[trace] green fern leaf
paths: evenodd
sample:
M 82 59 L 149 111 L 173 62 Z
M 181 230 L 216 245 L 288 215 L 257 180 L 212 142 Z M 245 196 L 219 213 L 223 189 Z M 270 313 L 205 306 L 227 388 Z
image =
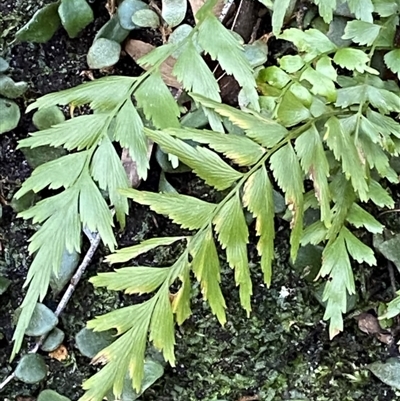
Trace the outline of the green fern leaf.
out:
M 249 316 L 251 309 L 250 299 L 252 294 L 252 286 L 247 255 L 248 229 L 238 193 L 224 204 L 214 218 L 213 223 L 216 231 L 218 235 L 218 239 L 223 249 L 226 249 L 227 260 L 231 268 L 235 269 L 235 281 L 239 287 L 241 304 Z
M 279 123 L 287 127 L 291 127 L 296 125 L 312 117 L 309 109 L 304 106 L 302 102 L 295 97 L 291 91 L 287 91 L 284 95 L 280 104 L 278 108 L 277 115 Z
M 274 146 L 287 135 L 288 131 L 281 125 L 251 110 L 242 111 L 226 105 L 211 100 L 195 94 L 191 94 L 191 97 L 202 104 L 203 106 L 208 107 L 214 110 L 219 114 L 226 117 L 235 125 L 245 130 L 246 136 L 247 136 L 263 146 L 269 148 Z
M 109 138 L 105 136 L 93 156 L 91 164 L 91 175 L 99 184 L 100 188 L 108 191 L 111 204 L 114 205 L 117 218 L 122 228 L 125 226 L 125 217 L 128 213 L 128 201 L 116 190 L 130 187 L 129 185 L 126 173 L 116 152 Z
M 179 127 L 179 123 L 178 118 L 180 114 L 179 108 L 170 91 L 162 79 L 159 71 L 156 71 L 149 76 L 139 87 L 134 94 L 138 104 L 138 107 L 142 108 L 147 119 L 152 121 L 157 128 Z
M 289 0 L 282 0 L 280 1 L 274 1 L 273 8 L 272 21 L 273 33 L 276 37 L 280 34 L 283 24 L 284 20 L 287 10 L 293 1 Z
M 375 128 L 380 134 L 386 137 L 390 137 L 388 136 L 393 135 L 400 139 L 400 126 L 394 119 L 390 117 L 374 111 L 370 109 L 368 109 L 366 114 L 369 121 L 374 124 Z
M 71 253 L 75 251 L 80 252 L 80 232 L 81 226 L 79 221 L 78 206 L 79 192 L 76 187 L 71 187 L 63 192 L 39 202 L 33 207 L 21 213 L 17 216 L 26 219 L 32 219 L 34 224 L 44 222 L 41 228 L 34 234 L 30 240 L 29 250 L 30 254 L 39 251 L 50 244 L 54 247 L 54 255 L 48 255 L 49 260 L 45 265 L 51 265 L 56 274 L 61 263 L 61 256 L 66 246 L 67 250 Z M 36 272 L 34 263 L 28 273 L 27 283 Z
M 321 243 L 326 239 L 328 230 L 327 229 L 324 223 L 320 221 L 317 221 L 306 227 L 303 231 L 301 242 L 302 247 L 303 246 L 310 244 L 317 245 Z
M 332 210 L 333 217 L 331 226 L 329 227 L 326 238 L 332 241 L 338 236 L 345 223 L 351 208 L 356 200 L 356 195 L 350 182 L 346 178 L 344 174 L 337 172 L 330 184 L 330 189 L 334 203 Z
M 336 160 L 341 161 L 342 170 L 345 174 L 347 179 L 350 179 L 354 188 L 358 193 L 361 200 L 365 202 L 368 198 L 368 185 L 366 179 L 365 166 L 360 159 L 359 153 L 349 133 L 343 128 L 344 122 L 343 123 L 335 117 L 330 117 L 325 125 L 326 131 L 324 138 L 328 146 L 334 153 Z
M 342 231 L 345 241 L 348 252 L 354 260 L 361 264 L 362 263 L 366 263 L 371 266 L 376 265 L 376 261 L 373 250 L 362 242 L 352 233 L 345 227 L 343 227 Z
M 14 344 L 11 357 L 13 359 L 21 346 L 26 329 L 31 319 L 33 311 L 38 299 L 42 301 L 46 295 L 52 272 L 58 274 L 62 258 L 66 248 L 69 252 L 75 251 L 80 252 L 81 232 L 81 226 L 78 213 L 78 199 L 79 193 L 77 189 L 72 187 L 59 194 L 41 201 L 32 208 L 19 214 L 19 216 L 28 219 L 33 218 L 34 222 L 44 222 L 38 231 L 32 236 L 30 244 L 28 248 L 31 255 L 37 252 L 29 270 L 24 286 L 30 285 L 28 291 L 21 305 L 22 310 L 13 336 Z
M 374 12 L 374 6 L 371 0 L 348 0 L 348 5 L 351 12 L 355 14 L 356 18 L 364 21 L 371 22 L 373 21 L 372 13 Z
M 187 238 L 183 236 L 179 236 L 177 237 L 169 237 L 153 238 L 144 241 L 137 245 L 132 246 L 123 248 L 118 250 L 114 253 L 107 256 L 105 260 L 109 263 L 113 264 L 118 263 L 123 263 L 135 258 L 140 255 L 149 251 L 159 246 L 165 246 L 170 245 L 175 242 Z
M 243 202 L 244 206 L 247 207 L 256 219 L 256 233 L 260 238 L 257 247 L 258 253 L 261 258 L 261 266 L 264 276 L 264 281 L 269 288 L 271 283 L 272 273 L 272 261 L 274 258 L 274 239 L 275 235 L 274 224 L 274 207 L 272 186 L 264 165 L 250 176 L 246 182 L 244 187 Z
M 226 305 L 220 286 L 221 279 L 220 276 L 220 265 L 211 227 L 207 227 L 206 229 L 198 233 L 190 243 L 190 252 L 193 258 L 192 263 L 192 268 L 195 275 L 200 284 L 204 300 L 208 301 L 214 315 L 216 315 L 221 325 L 226 324 L 226 316 L 225 311 Z
M 27 108 L 27 113 L 37 108 L 45 108 L 56 105 L 66 105 L 70 104 L 74 106 L 78 106 L 90 103 L 90 107 L 94 110 L 107 110 L 113 108 L 126 98 L 137 78 L 120 76 L 111 76 L 99 79 L 62 91 L 51 93 L 39 98 Z
M 83 226 L 87 226 L 90 231 L 99 233 L 104 244 L 109 247 L 112 252 L 117 244 L 112 229 L 113 225 L 113 220 L 111 211 L 108 207 L 98 188 L 90 177 L 88 173 L 82 175 L 80 179 L 79 215 Z
M 120 191 L 122 194 L 132 199 L 136 202 L 145 205 L 149 205 L 151 209 L 160 214 L 166 215 L 174 222 L 184 228 L 192 229 L 198 229 L 208 222 L 217 205 L 189 196 L 171 193 L 158 194 L 150 192 L 130 189 Z
M 328 228 L 330 226 L 332 215 L 330 208 L 331 197 L 327 179 L 329 176 L 329 165 L 322 143 L 320 135 L 314 125 L 313 125 L 296 140 L 295 147 L 297 154 L 300 158 L 300 162 L 304 172 L 308 175 L 314 184 L 315 195 L 320 205 L 321 213 L 321 219 Z
M 364 45 L 371 46 L 372 44 L 378 36 L 380 31 L 382 27 L 371 22 L 360 21 L 358 20 L 352 20 L 354 21 L 349 21 L 346 25 L 344 34 L 342 38 L 345 39 L 350 39 L 354 42 L 360 45 Z
M 393 93 L 388 90 L 376 87 L 371 85 L 367 85 L 366 92 L 366 99 L 370 102 L 372 106 L 378 109 L 380 113 L 384 114 L 388 114 L 392 112 L 400 112 L 400 97 L 398 93 Z
M 144 180 L 147 178 L 147 171 L 149 167 L 148 152 L 148 142 L 143 130 L 143 124 L 141 119 L 129 98 L 121 108 L 118 113 L 116 119 L 114 131 L 114 138 L 120 143 L 122 147 L 127 148 L 131 157 L 136 163 L 138 176 Z
M 320 274 L 321 277 L 329 276 L 331 280 L 326 283 L 323 295 L 323 301 L 327 303 L 324 319 L 330 321 L 330 339 L 343 330 L 343 321 L 342 314 L 346 312 L 347 304 L 347 291 L 350 295 L 355 293 L 355 286 L 354 279 L 348 254 L 346 250 L 344 228 L 340 232 L 339 236 L 333 241 L 328 243 L 323 252 L 322 263 Z
M 243 175 L 231 167 L 221 159 L 218 155 L 211 151 L 203 148 L 199 146 L 193 147 L 182 141 L 166 135 L 162 132 L 145 129 L 146 135 L 160 146 L 166 153 L 170 153 L 176 156 L 185 164 L 192 168 L 194 172 L 208 184 L 220 190 L 228 188 L 236 181 L 242 177 Z
M 164 267 L 160 268 L 140 266 L 135 266 L 133 267 L 129 267 L 118 269 L 113 272 L 101 273 L 89 280 L 95 287 L 105 287 L 109 290 L 118 291 L 123 291 L 127 294 L 136 294 L 151 293 L 160 287 L 167 278 L 171 269 Z
M 300 79 L 308 81 L 312 85 L 311 92 L 315 95 L 320 95 L 325 97 L 329 103 L 336 101 L 336 89 L 333 81 L 328 77 L 319 71 L 311 67 L 307 67 L 303 72 Z
M 286 203 L 293 214 L 291 222 L 291 227 L 292 231 L 290 240 L 291 246 L 291 257 L 294 261 L 296 258 L 302 234 L 303 216 L 303 207 L 304 203 L 303 198 L 304 189 L 303 184 L 303 176 L 298 159 L 291 144 L 289 143 L 271 155 L 270 164 L 274 176 L 280 188 L 284 191 Z
M 240 166 L 250 166 L 255 164 L 262 156 L 266 152 L 263 148 L 244 136 L 233 134 L 220 134 L 212 131 L 204 130 L 199 130 L 186 128 L 184 129 L 168 129 L 164 131 L 173 136 L 183 139 L 190 139 L 196 142 L 209 145 L 210 147 L 218 152 L 223 154 Z
M 178 81 L 182 82 L 183 86 L 187 91 L 199 94 L 216 101 L 220 101 L 219 88 L 217 81 L 202 57 L 200 56 L 192 42 L 188 41 L 182 48 L 182 52 L 174 66 L 173 70 L 173 74 L 177 77 Z
M 157 349 L 163 352 L 164 359 L 173 366 L 175 365 L 174 346 L 175 342 L 174 323 L 173 311 L 170 299 L 169 285 L 168 280 L 159 290 L 156 296 L 157 301 L 156 302 L 151 320 L 149 338 Z M 185 263 L 182 257 L 175 263 Z
M 78 149 L 78 151 L 93 146 L 100 138 L 104 133 L 105 127 L 108 122 L 109 118 L 108 114 L 97 113 L 92 115 L 87 115 L 76 117 L 54 126 L 48 129 L 32 133 L 30 137 L 19 141 L 18 148 L 27 147 L 35 148 L 39 146 L 48 145 L 55 147 L 62 146 L 68 150 Z M 82 132 L 83 126 L 85 131 L 83 136 Z
M 358 228 L 363 227 L 373 234 L 382 233 L 384 226 L 375 219 L 371 214 L 366 211 L 360 206 L 355 203 L 351 207 L 346 219 L 347 221 L 355 227 Z
M 156 298 L 153 298 L 143 303 L 123 308 L 117 310 L 96 318 L 87 323 L 87 327 L 96 331 L 106 331 L 112 329 L 116 329 L 118 335 L 123 334 L 109 346 L 99 352 L 94 358 L 92 363 L 106 363 L 106 366 L 82 384 L 83 389 L 87 390 L 80 401 L 101 401 L 108 392 L 112 389 L 117 398 L 121 395 L 126 372 L 128 371 L 132 379 L 134 387 L 139 393 L 144 373 L 144 358 L 148 329 L 149 331 L 150 321 L 155 305 Z
M 191 292 L 191 283 L 189 274 L 190 270 L 190 266 L 189 263 L 183 264 L 178 276 L 181 282 L 181 287 L 177 293 L 173 295 L 172 305 L 172 309 L 175 315 L 176 321 L 180 326 L 187 318 L 191 316 L 192 312 L 190 308 Z
M 399 64 L 400 56 L 400 49 L 395 49 L 385 54 L 384 59 L 386 66 L 399 77 L 400 77 L 400 62 Z
M 368 64 L 370 60 L 367 54 L 363 51 L 359 49 L 349 48 L 345 47 L 340 49 L 336 52 L 333 60 L 337 64 L 343 68 L 349 69 L 351 71 L 355 70 L 361 73 L 368 72 L 372 74 L 376 73 L 376 70 L 372 69 Z
M 395 205 L 394 201 L 390 195 L 389 195 L 388 191 L 383 188 L 377 181 L 370 179 L 369 184 L 369 190 L 368 195 L 371 200 L 378 206 L 382 208 L 385 207 L 390 208 L 388 209 L 393 209 Z
M 81 173 L 88 156 L 88 152 L 81 152 L 78 153 L 67 155 L 38 166 L 33 172 L 31 176 L 23 183 L 21 189 L 15 194 L 15 198 L 18 199 L 31 190 L 37 193 L 48 186 L 51 189 L 68 188 L 75 183 Z
M 359 132 L 360 132 L 366 136 L 369 140 L 375 144 L 382 144 L 382 139 L 380 135 L 379 134 L 379 130 L 377 130 L 374 124 L 370 122 L 367 118 L 362 115 L 359 118 L 359 128 L 360 126 Z
M 239 42 L 218 20 L 215 16 L 210 13 L 206 17 L 198 26 L 198 42 L 205 52 L 209 54 L 213 60 L 218 60 L 222 68 L 229 74 L 233 75 L 239 84 L 243 89 L 247 98 L 254 109 L 259 111 L 258 97 L 256 89 L 256 84 L 251 67 L 244 54 L 243 47 Z
M 333 0 L 314 0 L 314 2 L 318 7 L 319 11 L 319 15 L 323 18 L 325 23 L 329 24 L 332 20 L 333 16 L 333 11 L 337 8 L 337 4 L 336 0 L 332 1 Z
M 177 44 L 173 43 L 169 43 L 155 48 L 150 52 L 140 58 L 137 62 L 140 66 L 144 68 L 148 68 L 152 66 L 158 66 L 162 64 L 165 60 L 173 54 L 177 47 Z

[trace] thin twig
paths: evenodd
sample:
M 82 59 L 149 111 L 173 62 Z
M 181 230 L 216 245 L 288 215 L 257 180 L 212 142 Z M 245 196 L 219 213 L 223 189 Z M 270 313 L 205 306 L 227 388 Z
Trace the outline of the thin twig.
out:
M 89 240 L 91 245 L 84 258 L 73 277 L 71 278 L 70 283 L 62 298 L 59 303 L 55 312 L 53 313 L 58 317 L 62 313 L 76 288 L 83 274 L 90 263 L 92 258 L 98 247 L 101 239 L 99 233 L 93 233 L 85 228 L 84 231 Z M 28 353 L 37 353 L 39 349 L 43 343 L 46 339 L 49 333 L 46 333 L 38 339 L 33 348 Z M 15 377 L 15 371 L 7 377 L 0 385 L 0 391 Z
M 386 214 L 391 213 L 400 212 L 400 209 L 390 209 L 392 210 L 387 210 L 382 212 L 377 216 L 380 217 Z
M 0 390 L 4 389 L 7 384 L 13 379 L 14 379 L 15 375 L 15 372 L 14 372 L 8 376 L 1 384 L 0 382 Z

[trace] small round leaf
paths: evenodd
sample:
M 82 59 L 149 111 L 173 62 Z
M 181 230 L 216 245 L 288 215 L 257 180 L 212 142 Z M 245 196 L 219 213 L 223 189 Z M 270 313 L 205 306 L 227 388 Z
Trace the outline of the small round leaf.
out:
M 129 33 L 129 30 L 123 28 L 120 24 L 117 14 L 114 14 L 108 22 L 102 26 L 102 27 L 98 32 L 95 37 L 95 41 L 101 38 L 112 40 L 118 43 L 122 43 L 125 40 Z
M 5 75 L 0 74 L 0 95 L 10 99 L 14 99 L 21 96 L 26 91 L 28 87 L 27 83 L 22 81 L 17 83 L 15 82 L 9 77 Z
M 148 5 L 142 1 L 138 0 L 124 0 L 120 5 L 117 10 L 117 14 L 121 25 L 124 29 L 131 30 L 139 28 L 137 25 L 133 23 L 132 18 L 135 13 L 140 10 L 148 8 Z
M 114 41 L 104 38 L 100 38 L 93 43 L 89 50 L 87 57 L 87 62 L 90 68 L 96 69 L 100 69 L 110 67 L 116 64 L 120 57 L 121 48 L 120 44 Z
M 65 335 L 63 331 L 56 327 L 49 334 L 41 347 L 42 350 L 46 352 L 52 352 L 58 348 L 62 343 L 65 337 Z
M 9 69 L 9 64 L 4 58 L 0 57 L 0 73 L 3 73 Z
M 137 11 L 132 17 L 132 19 L 133 23 L 141 27 L 156 28 L 160 25 L 160 20 L 157 14 L 153 11 L 149 9 L 144 9 Z
M 20 111 L 18 105 L 14 102 L 10 100 L 6 99 L 0 98 L 0 134 L 10 131 L 17 127 L 20 117 Z
M 33 124 L 40 130 L 47 129 L 64 121 L 65 121 L 65 117 L 62 111 L 56 106 L 50 106 L 52 107 L 43 108 L 35 112 L 32 118 Z
M 92 22 L 94 18 L 92 9 L 85 0 L 61 0 L 61 3 L 58 9 L 58 13 L 60 17 L 63 26 L 67 32 L 70 38 L 75 38 L 79 33 L 82 30 L 90 23 Z
M 63 253 L 61 261 L 61 265 L 57 277 L 53 272 L 50 279 L 50 285 L 54 295 L 56 297 L 70 280 L 76 269 L 78 265 L 80 257 L 79 253 L 74 250 L 71 254 L 65 249 Z
M 76 344 L 81 354 L 87 357 L 92 358 L 100 351 L 105 348 L 112 343 L 115 339 L 111 331 L 101 332 L 95 332 L 84 327 L 81 331 L 79 331 L 75 337 Z
M 60 19 L 58 12 L 59 2 L 54 2 L 43 7 L 36 12 L 27 24 L 22 27 L 16 34 L 17 39 L 24 41 L 44 43 L 51 39 L 51 38 L 60 26 Z
M 37 401 L 71 401 L 70 399 L 64 396 L 63 396 L 52 390 L 47 389 L 47 390 L 42 391 L 37 399 Z
M 41 336 L 51 331 L 58 323 L 58 319 L 56 315 L 48 307 L 41 303 L 37 303 L 33 312 L 31 319 L 27 328 L 25 334 L 29 336 L 34 336 L 36 337 Z
M 187 8 L 187 0 L 162 0 L 162 17 L 167 23 L 170 27 L 174 27 L 180 24 L 184 19 L 186 14 Z
M 15 375 L 17 378 L 25 383 L 30 384 L 38 383 L 46 377 L 47 373 L 47 367 L 43 359 L 40 355 L 34 354 L 27 354 L 22 357 L 17 366 L 15 371 Z

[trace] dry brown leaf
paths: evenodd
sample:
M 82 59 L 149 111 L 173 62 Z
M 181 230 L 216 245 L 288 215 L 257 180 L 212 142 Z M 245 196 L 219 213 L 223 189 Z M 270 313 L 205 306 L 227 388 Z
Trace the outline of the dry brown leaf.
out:
M 380 327 L 378 319 L 376 317 L 369 313 L 364 312 L 359 315 L 355 316 L 356 321 L 357 319 L 358 326 L 361 331 L 370 335 L 374 335 L 378 334 L 382 332 L 382 328 Z
M 63 345 L 60 345 L 55 351 L 49 353 L 49 357 L 53 359 L 55 359 L 59 361 L 63 361 L 67 359 L 69 355 L 67 348 Z
M 148 43 L 139 40 L 131 39 L 126 42 L 125 49 L 126 53 L 130 55 L 136 62 L 141 57 L 147 54 L 155 48 L 154 46 Z M 161 75 L 164 82 L 169 86 L 179 89 L 181 88 L 181 85 L 172 74 L 172 70 L 175 64 L 176 60 L 172 57 L 168 57 L 162 64 L 160 68 Z
M 379 321 L 377 317 L 369 313 L 364 312 L 359 315 L 354 317 L 357 321 L 359 329 L 363 332 L 374 336 L 381 342 L 385 344 L 392 344 L 394 340 L 392 335 L 389 331 L 384 329 L 380 326 Z

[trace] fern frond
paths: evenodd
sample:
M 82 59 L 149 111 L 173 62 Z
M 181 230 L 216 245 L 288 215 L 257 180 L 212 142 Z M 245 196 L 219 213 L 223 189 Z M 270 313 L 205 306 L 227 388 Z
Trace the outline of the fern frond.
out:
M 252 293 L 252 285 L 251 281 L 247 254 L 248 230 L 245 218 L 243 212 L 239 194 L 236 194 L 224 204 L 213 219 L 215 230 L 218 235 L 218 240 L 221 244 L 222 248 L 226 250 L 227 260 L 229 264 L 235 271 L 235 282 L 239 285 L 240 299 L 242 305 L 249 315 L 251 308 L 250 300 Z
M 82 386 L 86 391 L 80 401 L 94 401 L 101 400 L 111 388 L 115 396 L 119 397 L 122 392 L 125 372 L 129 372 L 134 389 L 140 390 L 144 372 L 144 358 L 147 335 L 149 328 L 151 319 L 157 299 L 153 298 L 143 303 L 123 308 L 109 313 L 88 322 L 87 327 L 95 331 L 103 331 L 115 329 L 120 337 L 107 347 L 99 352 L 93 359 L 92 363 L 98 363 L 107 364 L 100 371 L 84 382 Z
M 126 173 L 123 167 L 114 147 L 108 137 L 105 136 L 95 152 L 91 162 L 90 169 L 91 175 L 96 182 L 97 180 L 100 189 L 107 191 L 110 199 L 110 203 L 114 206 L 117 219 L 123 229 L 125 223 L 125 215 L 128 214 L 128 204 L 127 199 L 118 192 L 118 189 L 128 188 L 129 184 Z
M 169 193 L 159 194 L 131 189 L 120 191 L 121 194 L 141 204 L 148 205 L 157 213 L 166 215 L 174 222 L 184 227 L 192 230 L 201 228 L 208 220 L 210 215 L 214 212 L 216 205 L 190 196 Z
M 68 150 L 82 150 L 93 146 L 100 138 L 104 133 L 104 129 L 109 119 L 109 115 L 105 113 L 98 113 L 91 115 L 86 115 L 73 118 L 62 123 L 45 130 L 39 131 L 32 133 L 30 138 L 22 139 L 19 143 L 18 148 L 27 147 L 35 148 L 40 146 L 49 145 L 55 147 L 62 146 Z M 82 129 L 84 129 L 84 135 L 82 135 Z
M 226 163 L 215 153 L 207 149 L 199 147 L 193 147 L 182 141 L 171 137 L 166 137 L 162 132 L 145 129 L 145 132 L 148 137 L 158 143 L 163 150 L 176 156 L 184 163 L 193 169 L 194 172 L 208 184 L 220 190 L 226 189 L 243 176 L 241 173 L 235 170 Z
M 96 276 L 91 278 L 89 281 L 96 287 L 105 287 L 109 290 L 118 291 L 123 291 L 127 294 L 136 294 L 150 293 L 158 289 L 166 279 L 169 273 L 169 269 L 164 267 L 160 268 L 141 266 L 135 266 L 133 267 L 129 267 L 118 269 L 110 273 L 100 273 Z
M 153 238 L 144 241 L 137 245 L 120 249 L 114 253 L 107 256 L 106 259 L 107 262 L 112 264 L 125 262 L 151 250 L 159 246 L 165 246 L 170 245 L 177 241 L 187 238 L 183 236 L 178 236 L 176 237 L 167 237 Z
M 222 326 L 226 323 L 226 317 L 225 312 L 226 304 L 220 288 L 220 264 L 214 240 L 211 226 L 209 226 L 204 230 L 196 235 L 189 245 L 189 251 L 193 258 L 192 263 L 192 269 L 197 279 L 200 283 L 202 292 L 204 299 L 209 302 L 212 311 L 217 317 Z
M 255 80 L 253 76 L 251 67 L 244 54 L 243 48 L 236 38 L 225 28 L 221 24 L 215 16 L 211 12 L 199 21 L 198 28 L 198 42 L 205 52 L 209 54 L 213 60 L 218 60 L 222 68 L 229 74 L 233 75 L 239 84 L 243 89 L 247 99 L 255 110 L 259 110 L 258 98 Z
M 157 128 L 179 127 L 178 117 L 180 114 L 179 108 L 167 86 L 162 79 L 159 71 L 158 70 L 145 79 L 135 92 L 134 95 L 139 107 L 142 108 L 147 119 L 152 121 Z
M 272 187 L 265 166 L 261 166 L 246 182 L 244 186 L 243 203 L 246 206 L 256 219 L 256 233 L 260 238 L 257 247 L 258 253 L 261 257 L 261 268 L 264 274 L 264 281 L 269 288 L 271 283 L 272 273 L 272 262 L 274 258 L 274 239 L 275 235 L 274 224 L 274 207 Z
M 295 146 L 296 152 L 300 159 L 300 162 L 303 170 L 309 177 L 313 181 L 315 194 L 320 206 L 321 214 L 321 219 L 328 228 L 330 226 L 332 217 L 330 207 L 331 197 L 328 183 L 329 171 L 329 164 L 325 153 L 320 135 L 315 126 L 313 126 L 303 133 L 300 137 L 296 139 Z
M 39 192 L 47 186 L 51 189 L 68 188 L 75 183 L 81 173 L 85 163 L 87 162 L 88 152 L 79 152 L 81 153 L 70 154 L 38 166 L 33 172 L 31 176 L 23 183 L 21 188 L 15 195 L 16 199 L 18 199 L 31 190 L 35 192 Z
M 182 84 L 185 89 L 189 92 L 194 92 L 216 101 L 220 101 L 220 96 L 219 94 L 220 90 L 218 84 L 209 68 L 203 59 L 199 54 L 194 45 L 191 41 L 188 41 L 181 50 L 182 52 L 177 61 L 173 69 L 173 73 Z M 194 75 L 193 71 L 197 71 Z
M 168 129 L 164 131 L 171 135 L 184 140 L 190 139 L 201 144 L 208 144 L 211 148 L 227 157 L 240 166 L 252 166 L 262 157 L 266 150 L 253 141 L 242 135 L 217 133 L 212 131 L 185 128 L 183 129 Z
M 276 122 L 250 110 L 241 111 L 227 105 L 207 99 L 202 96 L 192 93 L 191 97 L 206 107 L 212 108 L 214 110 L 219 114 L 226 117 L 235 125 L 245 130 L 246 137 L 247 136 L 263 146 L 268 148 L 274 146 L 288 134 L 286 128 Z
M 271 155 L 270 165 L 275 178 L 279 186 L 285 193 L 285 201 L 292 213 L 291 228 L 292 229 L 290 241 L 291 245 L 291 257 L 294 261 L 296 258 L 301 239 L 303 227 L 303 208 L 304 204 L 303 197 L 304 190 L 303 183 L 303 174 L 301 170 L 299 161 L 291 144 L 289 143 Z
M 146 179 L 147 175 L 147 171 L 149 167 L 149 163 L 147 155 L 148 149 L 148 142 L 143 130 L 143 123 L 137 111 L 133 105 L 131 100 L 127 99 L 119 111 L 116 117 L 115 125 L 113 132 L 114 139 L 118 141 L 123 148 L 128 148 L 130 157 L 136 162 L 138 176 L 143 179 Z M 123 188 L 124 186 L 119 187 Z
M 67 105 L 80 106 L 88 103 L 92 110 L 109 110 L 113 108 L 126 98 L 137 78 L 118 76 L 110 76 L 83 84 L 74 88 L 48 94 L 38 99 L 27 108 L 27 113 L 37 108 L 41 109 L 57 105 Z

